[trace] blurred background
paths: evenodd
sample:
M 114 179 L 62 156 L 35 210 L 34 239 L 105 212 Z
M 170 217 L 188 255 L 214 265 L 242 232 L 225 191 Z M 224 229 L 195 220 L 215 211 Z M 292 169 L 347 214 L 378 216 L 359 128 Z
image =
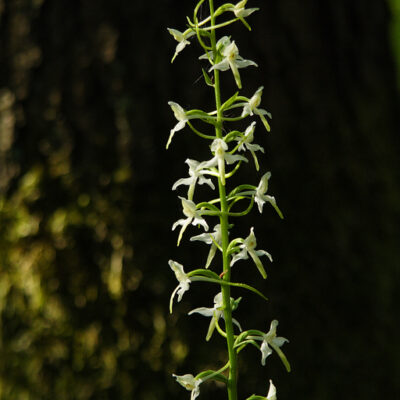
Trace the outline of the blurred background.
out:
M 222 365 L 226 357 L 223 340 L 215 335 L 207 345 L 204 340 L 208 321 L 200 316 L 185 316 L 191 308 L 210 305 L 218 289 L 198 282 L 169 316 L 168 299 L 177 282 L 167 263 L 171 257 L 189 268 L 206 259 L 207 246 L 184 239 L 176 249 L 177 232 L 171 233 L 171 226 L 181 215 L 181 205 L 171 187 L 176 180 L 187 175 L 186 158 L 207 159 L 209 149 L 188 130 L 178 132 L 168 152 L 164 149 L 171 128 L 177 123 L 167 103 L 170 99 L 187 108 L 212 108 L 213 94 L 201 79 L 200 48 L 193 42 L 170 64 L 176 44 L 166 27 L 182 30 L 196 2 L 164 0 L 142 1 L 0 0 L 0 396 L 1 400 L 133 399 L 137 400 L 188 399 L 190 394 L 172 379 L 171 374 L 195 373 Z M 251 263 L 239 262 L 232 278 L 252 284 L 269 296 L 268 304 L 249 293 L 234 289 L 233 296 L 245 296 L 235 316 L 247 328 L 268 330 L 271 319 L 279 319 L 278 334 L 291 340 L 283 348 L 294 369 L 289 375 L 274 353 L 261 368 L 259 351 L 250 347 L 240 359 L 240 399 L 253 393 L 266 394 L 270 377 L 276 383 L 279 399 L 314 400 L 352 399 L 400 399 L 399 283 L 400 251 L 400 0 L 337 1 L 250 0 L 247 6 L 262 8 L 248 19 L 254 29 L 250 33 L 240 24 L 220 33 L 233 35 L 243 57 L 257 62 L 259 67 L 242 70 L 243 94 L 250 97 L 259 86 L 264 85 L 262 106 L 273 114 L 271 134 L 266 134 L 259 123 L 255 138 L 267 151 L 260 159 L 261 171 L 256 177 L 252 166 L 244 168 L 240 181 L 257 184 L 262 173 L 271 169 L 270 193 L 276 197 L 285 217 L 282 222 L 269 206 L 236 223 L 234 233 L 245 237 L 254 224 L 259 245 L 273 254 L 274 264 L 267 265 L 268 279 L 263 281 Z M 200 398 L 225 398 L 224 390 L 213 383 L 202 387 Z M 235 89 L 231 72 L 224 73 L 223 96 L 230 96 Z M 200 233 L 192 226 L 189 234 Z

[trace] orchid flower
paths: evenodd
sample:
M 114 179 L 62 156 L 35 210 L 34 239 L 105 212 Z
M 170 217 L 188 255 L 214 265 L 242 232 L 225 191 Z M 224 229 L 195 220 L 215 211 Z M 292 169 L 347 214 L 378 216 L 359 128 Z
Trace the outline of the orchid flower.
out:
M 193 30 L 189 29 L 184 32 L 181 32 L 177 30 L 171 28 L 167 28 L 169 32 L 174 38 L 177 42 L 178 40 L 178 44 L 176 47 L 175 53 L 171 61 L 171 64 L 179 53 L 187 46 L 185 45 L 189 45 L 190 43 L 187 39 L 190 37 L 195 35 L 195 33 Z
M 289 342 L 287 338 L 279 337 L 276 334 L 276 329 L 279 324 L 277 320 L 273 320 L 270 325 L 270 329 L 267 333 L 260 336 L 249 336 L 248 339 L 254 340 L 258 340 L 262 341 L 260 348 L 262 354 L 261 363 L 264 367 L 267 357 L 272 353 L 272 348 L 276 351 L 288 370 L 290 371 L 290 367 L 288 361 L 283 353 L 280 349 L 285 342 Z
M 189 312 L 188 315 L 192 315 L 194 313 L 198 313 L 202 315 L 207 317 L 211 317 L 211 319 L 206 337 L 206 341 L 209 341 L 215 329 L 216 324 L 221 317 L 224 318 L 223 307 L 223 301 L 222 294 L 220 291 L 214 298 L 214 308 L 207 308 L 203 307 L 197 308 Z M 242 330 L 240 324 L 236 319 L 232 318 L 232 322 L 237 325 L 240 331 Z M 233 301 L 232 297 L 230 301 Z
M 171 129 L 169 138 L 166 146 L 167 150 L 169 146 L 175 133 L 176 132 L 182 130 L 185 126 L 188 121 L 188 120 L 193 119 L 200 118 L 203 116 L 200 114 L 195 112 L 190 114 L 185 111 L 179 104 L 169 100 L 168 104 L 171 108 L 174 113 L 175 118 L 179 121 L 178 122 L 173 129 Z
M 169 101 L 168 103 L 173 111 L 175 117 L 178 121 L 178 122 L 175 126 L 170 132 L 170 135 L 166 146 L 167 150 L 169 146 L 175 133 L 176 132 L 183 129 L 185 127 L 186 123 L 190 118 L 186 113 L 184 109 L 178 104 L 172 101 Z
M 205 242 L 207 244 L 211 244 L 211 247 L 208 256 L 205 268 L 209 267 L 216 253 L 216 251 L 218 247 L 217 246 L 221 245 L 222 239 L 221 227 L 218 223 L 214 228 L 214 232 L 212 233 L 205 233 L 195 236 L 194 236 L 189 240 L 192 241 L 196 241 L 196 240 Z
M 231 43 L 230 38 L 231 37 L 225 36 L 224 36 L 220 38 L 216 44 L 216 48 L 217 52 L 220 52 L 227 46 Z M 209 60 L 210 62 L 214 61 L 214 52 L 212 51 L 208 51 L 198 57 L 200 60 L 203 59 Z
M 221 52 L 223 59 L 218 63 L 213 65 L 208 71 L 216 70 L 225 71 L 231 69 L 235 79 L 235 81 L 239 89 L 242 88 L 240 76 L 238 69 L 243 68 L 250 66 L 258 66 L 254 61 L 248 60 L 243 59 L 240 55 L 237 47 L 234 41 L 230 42 L 229 38 Z
M 251 153 L 253 157 L 257 171 L 259 170 L 259 166 L 257 157 L 255 154 L 256 151 L 260 151 L 264 154 L 264 150 L 261 146 L 252 143 L 254 139 L 254 132 L 256 123 L 254 120 L 247 128 L 244 134 L 244 137 L 241 137 L 236 139 L 239 143 L 238 151 L 239 150 L 240 151 L 249 150 Z
M 243 242 L 240 246 L 242 250 L 232 258 L 230 265 L 233 266 L 238 260 L 243 259 L 245 260 L 248 259 L 248 255 L 250 255 L 257 267 L 263 278 L 266 279 L 267 275 L 263 266 L 259 258 L 261 256 L 266 255 L 272 263 L 272 256 L 267 252 L 263 250 L 255 250 L 257 245 L 256 238 L 254 233 L 254 229 L 252 226 L 250 234 Z
M 177 382 L 187 389 L 187 390 L 191 391 L 191 400 L 195 400 L 199 395 L 200 393 L 200 389 L 199 387 L 202 382 L 202 379 L 196 379 L 193 375 L 189 374 L 187 374 L 180 376 L 173 374 L 171 375 L 176 378 Z
M 192 201 L 179 196 L 181 200 L 183 209 L 183 214 L 188 218 L 184 219 L 180 219 L 173 224 L 172 229 L 173 231 L 179 225 L 183 226 L 182 227 L 179 234 L 178 239 L 177 245 L 179 246 L 182 236 L 187 227 L 191 222 L 193 226 L 198 225 L 202 225 L 207 232 L 209 228 L 207 223 L 201 215 L 201 211 L 196 209 L 196 204 Z
M 214 156 L 211 160 L 204 162 L 203 167 L 209 168 L 211 167 L 218 166 L 219 174 L 220 179 L 222 184 L 225 185 L 225 160 L 227 164 L 231 164 L 238 161 L 249 161 L 245 157 L 238 155 L 232 155 L 225 152 L 228 150 L 228 146 L 226 142 L 222 139 L 217 138 L 213 141 L 211 145 L 211 149 L 214 154 Z
M 270 131 L 270 127 L 268 122 L 264 116 L 265 115 L 266 115 L 271 119 L 272 117 L 270 113 L 263 109 L 258 108 L 261 102 L 261 98 L 263 89 L 262 85 L 249 100 L 249 101 L 243 104 L 243 110 L 241 116 L 243 117 L 248 115 L 252 116 L 254 114 L 258 115 L 261 119 L 265 127 L 268 132 Z
M 183 185 L 189 185 L 188 194 L 188 199 L 192 201 L 196 183 L 209 185 L 212 189 L 216 189 L 211 179 L 204 178 L 203 174 L 205 171 L 204 166 L 205 162 L 199 162 L 195 160 L 188 159 L 185 161 L 189 167 L 189 172 L 190 178 L 184 178 L 180 179 L 173 185 L 172 190 L 175 190 L 178 186 Z
M 179 284 L 175 289 L 172 294 L 170 298 L 170 313 L 172 313 L 173 300 L 175 296 L 176 292 L 178 295 L 178 300 L 176 301 L 180 302 L 184 293 L 189 290 L 189 288 L 191 281 L 187 274 L 185 273 L 182 265 L 172 260 L 169 260 L 169 264 L 175 275 L 179 283 Z
M 262 355 L 262 360 L 261 362 L 264 367 L 265 361 L 268 356 L 273 352 L 269 346 L 270 345 L 273 349 L 279 348 L 286 342 L 288 342 L 288 339 L 281 337 L 276 336 L 276 329 L 278 325 L 278 321 L 273 319 L 270 326 L 270 330 L 263 336 L 263 340 L 260 348 Z
M 280 217 L 283 218 L 283 215 L 276 203 L 275 197 L 274 196 L 266 195 L 265 193 L 267 192 L 268 188 L 268 182 L 271 176 L 271 172 L 267 172 L 267 173 L 263 175 L 256 189 L 255 194 L 255 202 L 257 203 L 259 212 L 262 213 L 263 209 L 263 206 L 265 202 L 269 202 L 274 208 Z
M 250 30 L 251 30 L 250 26 L 248 24 L 245 20 L 244 18 L 248 16 L 259 9 L 260 8 L 254 8 L 246 9 L 245 6 L 248 0 L 242 0 L 237 3 L 237 4 L 233 6 L 233 5 L 226 9 L 228 11 L 232 11 L 237 18 Z

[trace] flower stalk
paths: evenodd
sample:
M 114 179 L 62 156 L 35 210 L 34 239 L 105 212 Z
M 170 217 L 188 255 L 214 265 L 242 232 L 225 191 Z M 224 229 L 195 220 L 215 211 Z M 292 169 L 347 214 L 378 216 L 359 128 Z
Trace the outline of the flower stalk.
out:
M 177 103 L 170 100 L 169 104 L 178 122 L 170 132 L 166 148 L 171 145 L 175 133 L 187 128 L 202 139 L 208 141 L 212 156 L 209 160 L 201 161 L 187 159 L 189 177 L 180 179 L 172 186 L 174 191 L 183 186 L 188 186 L 186 197 L 179 196 L 185 218 L 180 219 L 173 224 L 172 229 L 181 226 L 178 236 L 178 246 L 192 225 L 203 229 L 203 233 L 191 237 L 190 241 L 201 241 L 211 246 L 204 268 L 196 268 L 186 274 L 182 265 L 171 259 L 169 263 L 179 284 L 172 293 L 170 301 L 170 313 L 176 296 L 179 303 L 192 282 L 203 282 L 219 286 L 219 291 L 214 297 L 214 308 L 199 307 L 191 311 L 189 315 L 198 314 L 211 318 L 206 336 L 206 341 L 212 340 L 214 331 L 225 339 L 228 358 L 227 363 L 217 371 L 205 371 L 198 374 L 173 375 L 182 386 L 191 391 L 191 400 L 201 396 L 200 387 L 205 381 L 213 379 L 225 383 L 229 400 L 238 400 L 238 354 L 250 344 L 260 349 L 262 355 L 261 364 L 265 364 L 273 349 L 281 359 L 286 369 L 290 372 L 290 366 L 280 347 L 288 340 L 276 336 L 277 321 L 273 320 L 268 333 L 253 329 L 242 331 L 241 324 L 232 316 L 242 298 L 231 298 L 233 288 L 248 290 L 266 300 L 265 296 L 251 285 L 231 281 L 231 269 L 238 260 L 253 262 L 264 280 L 267 275 L 261 256 L 265 255 L 268 263 L 273 261 L 268 251 L 256 249 L 257 243 L 253 226 L 248 237 L 230 239 L 231 218 L 244 216 L 251 212 L 255 202 L 261 214 L 266 202 L 270 203 L 279 216 L 283 217 L 274 197 L 266 194 L 271 173 L 265 172 L 258 185 L 242 184 L 228 191 L 229 180 L 248 159 L 237 152 L 248 153 L 253 158 L 256 171 L 261 169 L 255 151 L 265 152 L 263 148 L 254 142 L 256 122 L 252 121 L 243 132 L 229 127 L 231 123 L 255 116 L 259 117 L 268 133 L 271 129 L 267 117 L 271 118 L 270 113 L 259 107 L 261 103 L 262 86 L 249 98 L 236 92 L 222 103 L 221 74 L 225 71 L 232 70 L 231 81 L 239 90 L 243 87 L 239 69 L 258 65 L 241 57 L 235 41 L 226 36 L 217 39 L 217 30 L 238 21 L 251 30 L 245 18 L 259 9 L 246 7 L 247 0 L 241 0 L 236 5 L 225 3 L 215 9 L 214 0 L 208 0 L 209 15 L 199 22 L 198 15 L 200 8 L 206 4 L 206 0 L 200 0 L 195 7 L 193 18 L 185 31 L 167 29 L 178 43 L 172 61 L 190 44 L 190 39 L 196 38 L 205 53 L 198 58 L 211 64 L 208 69 L 202 68 L 205 84 L 213 89 L 215 110 L 207 112 L 197 109 L 185 110 Z M 213 192 L 218 186 L 218 197 L 205 201 L 196 202 L 196 185 L 206 184 Z M 265 399 L 276 400 L 276 389 L 271 380 L 267 397 L 252 395 L 247 400 Z M 196 128 L 197 120 L 204 122 L 211 130 L 201 132 Z M 218 219 L 211 234 L 205 218 Z M 228 19 L 218 20 L 227 13 Z M 228 16 L 234 14 L 234 20 Z

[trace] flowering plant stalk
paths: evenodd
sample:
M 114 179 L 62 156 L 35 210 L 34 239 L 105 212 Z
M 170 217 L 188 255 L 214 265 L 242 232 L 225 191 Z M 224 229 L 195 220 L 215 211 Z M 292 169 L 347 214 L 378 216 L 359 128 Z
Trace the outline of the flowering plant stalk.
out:
M 231 268 L 242 260 L 251 260 L 265 280 L 267 276 L 261 257 L 272 263 L 272 257 L 267 251 L 258 249 L 256 237 L 252 226 L 247 237 L 230 239 L 231 219 L 245 216 L 257 205 L 259 213 L 263 212 L 264 204 L 268 202 L 282 219 L 283 217 L 274 197 L 267 193 L 271 173 L 267 172 L 262 175 L 257 186 L 250 184 L 242 184 L 230 189 L 227 182 L 239 169 L 243 163 L 248 163 L 250 154 L 256 170 L 260 171 L 256 152 L 264 152 L 263 148 L 253 142 L 257 121 L 251 121 L 244 132 L 230 127 L 232 123 L 251 117 L 259 118 L 264 128 L 270 132 L 271 114 L 260 107 L 263 89 L 262 85 L 251 97 L 242 96 L 238 90 L 229 98 L 223 100 L 220 83 L 220 73 L 231 70 L 236 87 L 242 90 L 242 82 L 239 70 L 250 66 L 257 67 L 256 62 L 242 58 L 234 40 L 227 36 L 217 37 L 218 30 L 238 21 L 251 30 L 246 18 L 259 9 L 246 7 L 247 0 L 243 0 L 235 4 L 225 3 L 216 8 L 213 0 L 208 0 L 208 16 L 199 20 L 200 9 L 207 0 L 200 0 L 195 7 L 192 19 L 188 18 L 187 29 L 183 32 L 173 29 L 167 29 L 178 43 L 172 61 L 190 43 L 190 39 L 196 38 L 204 52 L 199 58 L 209 64 L 207 69 L 202 69 L 205 83 L 212 89 L 215 101 L 215 109 L 207 112 L 199 109 L 186 110 L 174 101 L 168 102 L 178 122 L 171 131 L 167 144 L 168 149 L 175 134 L 187 127 L 196 135 L 208 142 L 211 153 L 210 159 L 203 161 L 186 159 L 190 176 L 178 180 L 173 186 L 173 191 L 184 185 L 188 187 L 186 195 L 180 197 L 184 217 L 173 224 L 172 229 L 180 228 L 177 244 L 179 245 L 187 228 L 191 224 L 200 228 L 205 232 L 191 237 L 189 241 L 202 241 L 211 247 L 203 268 L 197 268 L 187 273 L 180 263 L 170 259 L 169 264 L 178 281 L 178 285 L 171 295 L 170 312 L 176 295 L 179 303 L 192 282 L 200 281 L 217 285 L 219 292 L 214 295 L 213 307 L 201 307 L 190 311 L 188 315 L 199 314 L 210 319 L 205 341 L 210 341 L 215 331 L 226 339 L 228 361 L 218 369 L 201 372 L 197 374 L 173 375 L 179 383 L 191 392 L 191 400 L 196 399 L 200 394 L 201 385 L 208 380 L 220 381 L 226 385 L 229 400 L 237 400 L 238 354 L 250 344 L 261 351 L 261 364 L 265 365 L 267 357 L 275 351 L 289 372 L 291 367 L 280 347 L 288 340 L 276 335 L 278 321 L 272 320 L 268 333 L 253 329 L 243 330 L 240 324 L 232 315 L 242 298 L 231 298 L 231 288 L 236 287 L 250 291 L 267 300 L 261 292 L 251 285 L 231 281 Z M 206 185 L 213 191 L 218 190 L 218 196 L 208 201 L 194 202 L 196 185 Z M 251 395 L 247 400 L 276 399 L 276 388 L 270 379 L 267 396 Z M 202 121 L 210 128 L 207 132 L 196 127 L 196 121 Z M 214 218 L 216 222 L 211 233 L 206 219 Z

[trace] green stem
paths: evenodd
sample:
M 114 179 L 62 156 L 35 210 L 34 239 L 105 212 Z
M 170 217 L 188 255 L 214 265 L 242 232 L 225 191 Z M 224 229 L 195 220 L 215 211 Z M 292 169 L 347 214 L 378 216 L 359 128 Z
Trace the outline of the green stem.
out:
M 225 325 L 226 337 L 230 367 L 229 372 L 227 389 L 229 400 L 237 400 L 237 356 L 234 347 L 234 330 L 232 320 L 232 311 L 230 299 L 230 285 L 222 285 L 221 288 L 223 300 Z M 229 242 L 228 233 L 229 224 L 228 217 L 228 207 L 225 188 L 220 178 L 218 180 L 219 192 L 221 203 L 221 208 L 220 223 L 222 240 L 221 240 L 224 280 L 230 282 L 230 267 L 228 249 Z M 223 138 L 222 129 L 222 123 L 224 119 L 222 113 L 220 87 L 219 71 L 214 69 L 214 88 L 217 116 L 217 122 L 215 125 L 216 138 Z M 210 37 L 215 63 L 219 62 L 216 47 L 216 38 L 215 31 L 213 28 Z M 209 4 L 211 20 L 211 27 L 215 26 L 214 5 L 213 0 L 209 0 Z

